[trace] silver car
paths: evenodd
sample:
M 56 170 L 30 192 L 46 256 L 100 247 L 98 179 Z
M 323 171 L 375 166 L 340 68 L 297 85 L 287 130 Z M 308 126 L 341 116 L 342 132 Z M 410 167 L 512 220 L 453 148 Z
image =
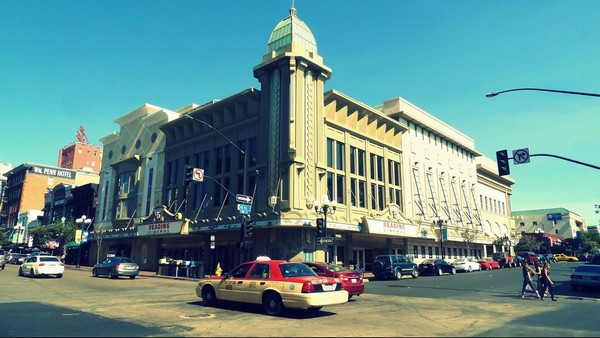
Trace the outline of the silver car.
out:
M 127 257 L 108 257 L 100 263 L 95 265 L 92 270 L 92 274 L 95 278 L 101 275 L 106 275 L 110 279 L 118 278 L 120 276 L 128 276 L 130 279 L 134 279 L 139 273 L 139 265 L 132 260 L 131 258 Z
M 573 272 L 570 276 L 570 282 L 572 290 L 576 290 L 582 287 L 600 287 L 600 265 L 584 264 L 577 266 Z

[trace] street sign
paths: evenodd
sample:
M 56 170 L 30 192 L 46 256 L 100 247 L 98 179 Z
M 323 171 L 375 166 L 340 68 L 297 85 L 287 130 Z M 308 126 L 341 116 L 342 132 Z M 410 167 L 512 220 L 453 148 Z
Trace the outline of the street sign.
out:
M 333 244 L 333 237 L 319 237 L 321 238 L 317 238 L 317 243 L 320 244 Z
M 251 205 L 249 204 L 238 203 L 237 206 L 238 211 L 242 214 L 249 214 L 251 211 Z
M 530 161 L 530 157 L 528 148 L 523 148 L 521 149 L 513 150 L 513 160 L 515 165 L 520 164 L 529 163 Z
M 195 181 L 202 182 L 204 177 L 204 170 L 199 168 L 195 168 L 193 169 L 192 180 Z
M 239 204 L 240 203 L 252 204 L 252 197 L 250 196 L 239 194 L 237 194 L 236 196 L 236 200 Z

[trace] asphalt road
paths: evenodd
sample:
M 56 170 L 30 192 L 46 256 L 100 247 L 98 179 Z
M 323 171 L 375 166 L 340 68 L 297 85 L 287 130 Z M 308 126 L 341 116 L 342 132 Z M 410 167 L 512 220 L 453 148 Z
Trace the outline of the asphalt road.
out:
M 91 277 L 89 270 L 67 270 L 62 279 L 17 277 L 18 266 L 9 266 L 0 273 L 1 294 L 0 299 L 0 337 L 33 336 L 158 336 L 384 336 L 597 336 L 600 331 L 600 291 L 571 291 L 568 285 L 568 274 L 577 263 L 557 263 L 552 269 L 559 300 L 542 302 L 532 297 L 520 299 L 521 274 L 519 269 L 507 269 L 439 276 L 424 276 L 414 279 L 371 281 L 367 284 L 366 293 L 345 304 L 327 307 L 315 314 L 299 311 L 291 311 L 282 317 L 266 316 L 261 307 L 228 303 L 221 304 L 215 308 L 204 307 L 194 293 L 195 281 L 167 279 L 141 276 L 134 280 L 123 278 L 116 280 Z

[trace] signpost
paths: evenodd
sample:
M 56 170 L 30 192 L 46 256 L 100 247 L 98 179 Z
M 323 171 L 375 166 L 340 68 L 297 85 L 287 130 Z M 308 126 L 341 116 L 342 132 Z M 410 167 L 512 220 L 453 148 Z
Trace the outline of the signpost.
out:
M 317 243 L 322 245 L 329 244 L 333 244 L 334 239 L 332 238 L 334 237 L 319 237 L 321 238 L 317 238 Z
M 239 194 L 237 194 L 236 197 L 236 201 L 239 203 L 252 204 L 252 197 L 250 196 Z
M 238 203 L 237 206 L 238 211 L 239 209 L 240 214 L 245 214 L 245 215 L 250 213 L 251 211 L 251 205 L 249 204 Z

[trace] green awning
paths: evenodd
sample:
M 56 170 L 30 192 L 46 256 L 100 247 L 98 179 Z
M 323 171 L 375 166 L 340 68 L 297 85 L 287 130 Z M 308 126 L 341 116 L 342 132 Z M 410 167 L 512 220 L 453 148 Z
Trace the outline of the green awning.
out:
M 79 244 L 77 242 L 73 241 L 72 242 L 68 242 L 65 246 L 67 248 L 75 247 L 79 247 Z

